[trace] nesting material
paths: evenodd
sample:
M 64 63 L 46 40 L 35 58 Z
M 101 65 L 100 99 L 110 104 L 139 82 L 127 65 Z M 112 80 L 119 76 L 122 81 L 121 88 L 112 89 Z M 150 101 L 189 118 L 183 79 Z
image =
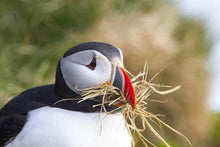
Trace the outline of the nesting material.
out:
M 192 146 L 190 142 L 187 137 L 164 122 L 158 118 L 158 116 L 147 110 L 147 101 L 164 102 L 167 101 L 163 101 L 151 99 L 149 97 L 152 93 L 162 94 L 160 95 L 172 93 L 180 88 L 180 85 L 173 88 L 170 86 L 152 83 L 152 81 L 159 73 L 157 74 L 147 82 L 148 65 L 146 63 L 142 72 L 141 72 L 136 76 L 132 75 L 130 72 L 126 71 L 132 78 L 131 79 L 132 84 L 135 91 L 136 101 L 136 105 L 134 109 L 130 104 L 126 102 L 126 99 L 120 90 L 112 85 L 108 82 L 98 86 L 84 89 L 77 89 L 77 85 L 75 88 L 83 93 L 81 99 L 77 102 L 79 103 L 86 100 L 90 99 L 94 99 L 96 97 L 101 96 L 103 101 L 99 104 L 92 106 L 95 107 L 101 107 L 100 112 L 105 112 L 107 116 L 112 113 L 120 111 L 123 115 L 127 123 L 126 124 L 127 129 L 130 135 L 133 139 L 132 142 L 132 146 L 135 146 L 134 136 L 135 134 L 139 137 L 143 144 L 147 147 L 148 145 L 157 146 L 155 145 L 143 135 L 143 133 L 147 127 L 165 146 L 170 147 L 170 146 L 166 141 L 154 128 L 151 124 L 152 122 L 161 128 L 164 126 L 185 139 L 187 143 L 190 147 Z M 119 106 L 114 110 L 110 112 L 107 112 L 105 106 L 106 104 L 110 106 L 113 105 L 118 104 L 119 101 L 123 104 Z M 137 119 L 141 119 L 141 127 L 136 124 Z M 167 88 L 168 90 L 163 91 L 157 90 L 160 88 Z M 75 99 L 73 98 L 67 98 L 60 101 L 71 100 Z M 116 99 L 112 100 L 111 97 L 116 97 Z

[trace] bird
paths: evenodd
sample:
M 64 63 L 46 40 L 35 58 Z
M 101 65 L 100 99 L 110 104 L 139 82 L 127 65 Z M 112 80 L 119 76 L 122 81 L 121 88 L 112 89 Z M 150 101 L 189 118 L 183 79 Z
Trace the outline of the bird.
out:
M 88 99 L 79 103 L 79 100 L 82 96 L 82 92 L 78 89 L 90 88 L 107 82 L 118 88 L 126 98 L 128 104 L 135 108 L 135 98 L 134 89 L 128 75 L 126 74 L 123 63 L 123 55 L 121 49 L 110 44 L 102 42 L 84 42 L 73 47 L 67 50 L 60 59 L 57 65 L 54 84 L 43 85 L 29 89 L 12 98 L 8 103 L 4 105 L 0 111 L 0 146 L 3 147 L 89 147 L 111 147 L 130 147 L 132 144 L 132 139 L 126 127 L 126 122 L 119 110 L 106 116 L 105 112 L 100 112 L 101 107 L 93 107 L 93 105 L 100 104 L 101 102 L 100 98 Z M 109 112 L 118 108 L 117 102 L 112 105 L 105 105 L 106 111 Z M 66 98 L 77 98 L 67 101 L 65 101 Z

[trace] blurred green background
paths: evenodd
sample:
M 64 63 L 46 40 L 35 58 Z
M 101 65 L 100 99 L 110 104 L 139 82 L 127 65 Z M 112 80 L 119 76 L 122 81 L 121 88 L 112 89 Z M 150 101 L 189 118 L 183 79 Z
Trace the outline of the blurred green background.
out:
M 180 15 L 176 7 L 166 0 L 123 0 L 119 1 L 115 0 L 108 0 L 104 1 L 94 0 L 83 0 L 79 1 L 75 0 L 39 0 L 35 1 L 25 0 L 1 0 L 0 5 L 0 98 L 0 108 L 13 97 L 25 90 L 33 87 L 54 82 L 55 71 L 57 62 L 64 52 L 71 47 L 82 42 L 91 41 L 101 41 L 110 43 L 122 49 L 124 54 L 124 59 L 125 67 L 136 75 L 142 68 L 146 59 L 148 60 L 150 68 L 149 76 L 151 77 L 163 67 L 170 64 L 158 77 L 154 82 L 172 85 L 181 85 L 182 89 L 170 95 L 162 96 L 163 99 L 167 98 L 168 102 L 164 104 L 149 102 L 149 111 L 166 115 L 163 120 L 184 134 L 191 140 L 193 145 L 202 147 L 211 146 L 215 147 L 220 146 L 220 115 L 210 111 L 207 106 L 208 70 L 205 66 L 212 42 L 206 35 L 204 31 L 204 27 L 201 23 L 191 19 L 186 18 Z M 179 147 L 186 146 L 185 142 L 180 137 L 165 129 L 162 133 L 172 146 Z M 148 136 L 159 146 L 163 146 L 153 137 L 147 133 Z M 151 95 L 154 98 L 160 99 L 162 97 L 157 95 Z M 137 139 L 137 147 L 143 146 Z

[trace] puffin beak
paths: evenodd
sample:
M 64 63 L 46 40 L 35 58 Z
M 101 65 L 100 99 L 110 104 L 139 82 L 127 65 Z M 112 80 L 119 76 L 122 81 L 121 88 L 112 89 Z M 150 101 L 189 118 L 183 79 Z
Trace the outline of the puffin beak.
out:
M 134 109 L 136 104 L 134 88 L 133 87 L 130 79 L 122 67 L 116 66 L 114 67 L 116 68 L 112 70 L 115 70 L 113 86 L 115 86 L 119 88 L 122 92 L 125 97 L 127 102 L 128 102 Z M 118 102 L 120 103 L 115 104 L 115 106 L 119 106 L 123 104 L 123 102 Z

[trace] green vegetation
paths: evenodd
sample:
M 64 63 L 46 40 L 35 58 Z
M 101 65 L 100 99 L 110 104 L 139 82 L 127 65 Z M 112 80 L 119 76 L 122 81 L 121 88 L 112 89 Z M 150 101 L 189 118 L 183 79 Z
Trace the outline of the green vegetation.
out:
M 211 139 L 212 145 L 211 143 L 212 147 L 219 147 L 220 145 L 220 139 L 219 141 L 220 137 L 220 113 L 218 113 L 214 115 L 214 124 L 212 130 L 212 134 Z
M 56 65 L 63 52 L 69 48 L 82 41 L 80 38 L 84 32 L 96 22 L 100 15 L 101 8 L 98 0 L 88 1 L 63 1 L 57 0 L 53 1 L 41 0 L 35 1 L 17 0 L 10 2 L 6 0 L 2 0 L 0 7 L 0 43 L 1 47 L 0 54 L 0 88 L 1 90 L 0 95 L 1 97 L 5 95 L 10 97 L 15 95 L 25 89 L 45 83 L 53 81 Z

